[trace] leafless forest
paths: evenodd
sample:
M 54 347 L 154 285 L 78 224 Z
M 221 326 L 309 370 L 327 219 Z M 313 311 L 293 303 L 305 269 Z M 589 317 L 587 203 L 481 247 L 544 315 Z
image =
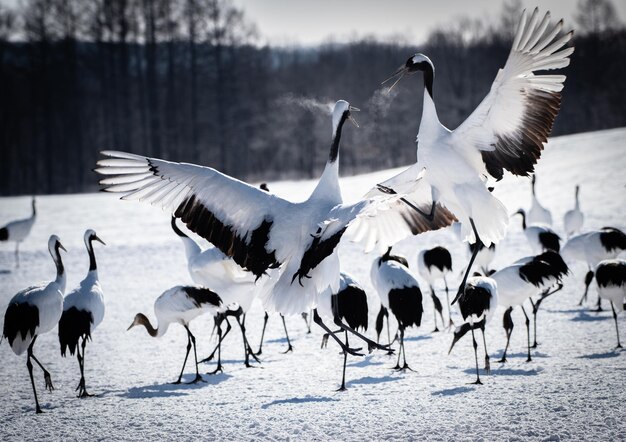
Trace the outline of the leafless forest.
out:
M 428 54 L 436 66 L 435 95 L 442 122 L 452 128 L 462 121 L 486 94 L 499 67 L 504 64 L 521 5 L 513 0 L 485 21 L 461 19 L 445 24 L 418 47 L 406 41 L 383 42 L 367 38 L 349 43 L 325 44 L 314 48 L 261 46 L 254 24 L 226 0 L 26 0 L 16 9 L 0 8 L 0 195 L 96 191 L 98 178 L 91 172 L 100 149 L 121 149 L 169 159 L 209 165 L 241 179 L 254 180 L 314 176 L 322 169 L 330 136 L 330 121 L 320 104 L 344 98 L 362 110 L 357 117 L 362 127 L 344 130 L 342 153 L 342 175 L 411 163 L 415 158 L 414 140 L 419 120 L 422 79 L 402 82 L 391 94 L 385 94 L 379 83 L 416 50 Z M 580 0 L 575 23 L 566 23 L 565 30 L 576 29 L 575 52 L 568 70 L 562 108 L 552 135 L 626 126 L 626 31 L 608 0 Z

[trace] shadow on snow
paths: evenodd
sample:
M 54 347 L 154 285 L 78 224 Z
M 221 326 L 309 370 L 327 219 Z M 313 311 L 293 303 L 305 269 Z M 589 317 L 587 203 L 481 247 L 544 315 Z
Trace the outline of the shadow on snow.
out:
M 329 397 L 315 397 L 307 396 L 302 398 L 294 397 L 295 398 L 281 399 L 275 400 L 261 406 L 262 409 L 266 409 L 270 407 L 275 405 L 286 404 L 298 404 L 314 402 L 331 402 L 338 401 L 338 399 L 334 399 Z
M 198 390 L 209 386 L 218 384 L 226 380 L 232 376 L 228 374 L 223 373 L 215 375 L 203 375 L 203 382 L 199 382 L 192 384 L 185 384 L 194 378 L 193 374 L 184 376 L 181 384 L 165 383 L 134 387 L 129 388 L 126 392 L 121 393 L 119 396 L 131 399 L 140 399 L 160 397 L 171 397 L 184 396 L 188 395 L 190 391 Z

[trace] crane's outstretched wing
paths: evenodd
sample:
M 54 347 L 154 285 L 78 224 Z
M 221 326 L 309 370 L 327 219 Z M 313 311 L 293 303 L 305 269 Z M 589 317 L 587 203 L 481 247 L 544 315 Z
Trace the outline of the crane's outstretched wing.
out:
M 380 253 L 406 237 L 446 227 L 458 220 L 453 214 L 439 203 L 433 203 L 431 186 L 422 178 L 421 167 L 416 164 L 401 173 L 380 184 L 368 192 L 365 198 L 372 198 L 374 202 L 361 211 L 354 221 L 350 224 L 347 235 L 353 241 L 361 244 L 367 253 L 375 249 Z
M 534 166 L 539 158 L 561 104 L 561 92 L 566 76 L 560 75 L 534 74 L 538 71 L 558 69 L 569 65 L 573 47 L 562 49 L 572 38 L 573 31 L 558 37 L 563 25 L 562 20 L 551 27 L 549 11 L 540 21 L 537 8 L 528 20 L 525 10 L 520 20 L 511 50 L 504 68 L 500 69 L 489 93 L 469 117 L 453 132 L 454 144 L 462 148 L 480 150 L 488 173 L 499 181 L 503 177 L 503 168 L 516 175 L 527 176 L 534 171 Z
M 177 163 L 116 151 L 104 151 L 100 154 L 110 158 L 98 160 L 96 172 L 108 176 L 100 181 L 104 191 L 125 193 L 122 199 L 145 201 L 171 211 L 186 224 L 189 229 L 212 243 L 242 267 L 250 271 L 258 278 L 269 268 L 277 268 L 288 253 L 282 246 L 288 247 L 287 241 L 280 241 L 281 229 L 275 227 L 276 222 L 280 223 L 280 217 L 292 207 L 292 203 L 226 175 L 212 168 L 183 163 Z

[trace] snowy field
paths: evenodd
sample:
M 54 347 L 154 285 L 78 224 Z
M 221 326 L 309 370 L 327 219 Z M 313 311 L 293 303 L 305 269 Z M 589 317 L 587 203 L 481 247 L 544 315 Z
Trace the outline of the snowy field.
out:
M 134 202 L 120 202 L 114 195 L 90 194 L 38 197 L 38 219 L 29 238 L 22 245 L 22 266 L 13 268 L 13 244 L 0 244 L 0 309 L 3 315 L 10 298 L 19 290 L 38 281 L 53 279 L 55 269 L 46 249 L 48 235 L 56 232 L 69 252 L 64 256 L 70 291 L 87 272 L 88 258 L 81 239 L 86 228 L 94 228 L 108 246 L 95 245 L 101 282 L 106 296 L 106 315 L 86 351 L 87 388 L 98 396 L 77 400 L 74 390 L 80 377 L 75 357 L 61 358 L 56 330 L 39 338 L 34 352 L 50 371 L 57 390 L 45 392 L 42 372 L 35 367 L 35 377 L 44 414 L 36 415 L 24 356 L 16 357 L 5 342 L 0 347 L 0 440 L 100 439 L 313 440 L 599 440 L 626 440 L 626 353 L 615 350 L 614 322 L 609 312 L 595 313 L 578 306 L 586 267 L 576 263 L 563 291 L 544 301 L 538 322 L 538 345 L 532 362 L 526 363 L 526 337 L 522 314 L 514 310 L 515 326 L 508 364 L 496 364 L 506 342 L 499 309 L 487 330 L 487 342 L 492 358 L 492 375 L 481 375 L 484 386 L 469 385 L 474 379 L 474 357 L 470 339 L 465 336 L 447 356 L 453 334 L 447 332 L 433 333 L 432 303 L 422 280 L 425 310 L 422 328 L 407 330 L 407 361 L 416 372 L 394 373 L 395 357 L 376 352 L 361 358 L 349 357 L 346 392 L 334 392 L 341 380 L 342 356 L 334 342 L 320 350 L 321 331 L 316 325 L 308 335 L 302 317 L 286 318 L 295 350 L 292 354 L 280 354 L 287 347 L 279 317 L 270 317 L 261 364 L 245 369 L 240 334 L 234 330 L 224 344 L 225 373 L 203 378 L 206 382 L 194 385 L 171 385 L 178 375 L 187 344 L 184 329 L 174 324 L 162 339 L 151 338 L 142 327 L 126 331 L 136 312 L 144 312 L 154 321 L 153 300 L 166 289 L 174 285 L 190 283 L 182 244 L 170 229 L 168 213 Z M 541 203 L 552 211 L 556 229 L 562 231 L 563 213 L 574 206 L 574 184 L 581 184 L 581 203 L 587 229 L 611 226 L 626 228 L 626 128 L 555 138 L 549 142 L 537 168 L 537 192 Z M 440 244 L 450 249 L 457 276 L 468 261 L 465 244 L 460 244 L 450 229 L 404 240 L 394 250 L 407 256 L 415 274 L 418 251 Z M 364 255 L 350 243 L 341 243 L 342 269 L 354 275 L 367 290 L 370 301 L 370 336 L 374 336 L 373 320 L 380 307 L 368 276 L 373 255 Z M 512 218 L 507 238 L 500 244 L 494 265 L 496 269 L 530 253 L 522 233 L 520 217 Z M 512 212 L 530 204 L 530 180 L 506 177 L 494 191 Z M 352 200 L 396 171 L 384 171 L 341 180 L 345 200 Z M 0 225 L 31 213 L 28 198 L 1 198 Z M 271 191 L 293 200 L 305 199 L 315 182 L 269 182 Z M 199 358 L 207 355 L 216 340 L 210 338 L 212 319 L 204 315 L 190 326 L 198 340 Z M 257 303 L 247 317 L 249 337 L 254 348 L 259 341 L 263 312 Z M 626 342 L 626 314 L 619 318 L 623 342 Z M 214 369 L 214 363 L 200 365 L 203 373 Z M 596 304 L 595 282 L 588 303 Z M 185 379 L 192 379 L 190 364 Z

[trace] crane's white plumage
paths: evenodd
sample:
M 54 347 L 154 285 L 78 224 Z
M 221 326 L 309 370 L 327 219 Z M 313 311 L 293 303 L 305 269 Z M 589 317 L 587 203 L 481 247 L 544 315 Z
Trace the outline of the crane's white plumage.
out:
M 521 18 L 506 65 L 498 73 L 489 93 L 470 116 L 453 132 L 439 122 L 433 98 L 434 66 L 426 56 L 416 53 L 395 75 L 423 71 L 425 83 L 422 117 L 418 137 L 417 164 L 377 188 L 373 192 L 387 192 L 402 181 L 405 193 L 412 183 L 432 188 L 432 200 L 439 202 L 453 213 L 463 225 L 462 235 L 472 242 L 476 239 L 470 225 L 472 219 L 479 237 L 488 246 L 504 237 L 509 217 L 502 203 L 490 193 L 485 184 L 487 175 L 500 180 L 505 169 L 517 175 L 527 175 L 533 171 L 560 105 L 560 96 L 565 76 L 539 74 L 535 72 L 561 68 L 568 66 L 573 48 L 561 49 L 571 40 L 572 32 L 557 38 L 563 22 L 551 26 L 549 12 L 540 20 L 536 8 L 528 21 L 525 11 Z
M 36 220 L 36 201 L 33 196 L 31 204 L 32 206 L 32 215 L 28 218 L 13 221 L 2 227 L 0 227 L 0 241 L 11 241 L 16 243 L 16 247 L 15 252 L 17 265 L 19 266 L 19 245 L 29 234 Z
M 601 261 L 596 268 L 595 273 L 598 290 L 598 297 L 610 300 L 616 330 L 617 342 L 617 348 L 622 348 L 620 341 L 617 314 L 623 311 L 626 300 L 626 260 L 622 259 L 612 259 Z
M 361 226 L 381 227 L 371 221 L 378 207 L 388 208 L 387 202 L 397 200 L 399 195 L 380 196 L 348 205 L 343 205 L 338 179 L 338 164 L 339 142 L 343 123 L 350 118 L 351 106 L 341 99 L 336 103 L 333 113 L 333 139 L 328 163 L 315 189 L 307 201 L 300 203 L 292 203 L 223 174 L 214 169 L 190 164 L 177 163 L 120 152 L 104 151 L 103 155 L 111 158 L 98 161 L 97 172 L 110 176 L 100 181 L 107 191 L 127 193 L 122 199 L 140 199 L 173 211 L 193 231 L 214 244 L 238 264 L 258 277 L 271 271 L 273 281 L 264 292 L 263 297 L 266 310 L 290 314 L 298 314 L 314 306 L 317 294 L 329 287 L 336 293 L 339 282 L 339 265 L 335 248 L 349 224 L 359 216 L 363 218 Z M 403 231 L 415 233 L 447 226 L 454 218 L 446 211 L 440 211 L 434 220 L 414 222 L 415 218 L 402 218 L 403 223 L 414 224 Z
M 63 295 L 66 283 L 66 276 L 59 250 L 65 250 L 57 235 L 51 235 L 48 242 L 48 249 L 56 266 L 57 274 L 56 279 L 49 283 L 30 287 L 17 293 L 9 302 L 4 318 L 3 337 L 7 339 L 13 351 L 18 355 L 27 350 L 27 366 L 35 399 L 37 414 L 42 412 L 39 404 L 33 376 L 33 367 L 31 359 L 35 360 L 44 373 L 45 385 L 48 390 L 52 391 L 54 387 L 52 383 L 50 374 L 33 354 L 33 348 L 36 338 L 40 335 L 53 329 L 58 322 L 63 310 Z
M 561 251 L 563 258 L 567 261 L 582 261 L 587 263 L 590 268 L 594 268 L 601 260 L 616 258 L 623 250 L 626 250 L 626 235 L 619 229 L 608 227 L 588 232 L 574 236 L 568 239 Z
M 390 306 L 389 299 L 389 293 L 393 290 L 414 287 L 419 287 L 417 280 L 408 267 L 392 259 L 384 260 L 378 258 L 374 260 L 371 268 L 370 275 L 373 285 L 380 297 L 382 305 L 389 310 Z
M 597 266 L 595 271 L 599 297 L 610 300 L 614 309 L 618 312 L 623 312 L 626 301 L 626 260 L 622 259 L 608 259 L 600 262 Z
M 576 184 L 575 197 L 575 207 L 567 211 L 564 215 L 563 221 L 565 233 L 569 237 L 575 234 L 581 230 L 584 222 L 584 216 L 580 208 L 579 197 L 579 191 L 580 187 Z
M 560 237 L 548 224 L 531 224 L 527 223 L 527 217 L 526 213 L 523 209 L 519 209 L 516 213 L 521 215 L 523 232 L 533 253 L 535 254 L 539 254 L 547 250 L 560 251 Z
M 59 249 L 65 250 L 61 244 L 58 236 L 52 235 L 48 242 L 48 249 L 57 268 L 57 275 L 54 281 L 29 287 L 17 293 L 9 302 L 5 316 L 4 335 L 8 340 L 14 352 L 18 355 L 22 354 L 28 347 L 35 336 L 48 332 L 56 326 L 61 316 L 63 308 L 63 296 L 66 284 L 66 275 L 60 255 Z M 22 309 L 28 309 L 29 312 L 22 311 L 17 317 L 12 316 Z M 16 330 L 11 330 L 14 326 Z M 16 319 L 20 321 L 15 323 Z
M 86 389 L 84 374 L 84 363 L 86 342 L 91 338 L 91 334 L 102 321 L 105 313 L 104 296 L 98 277 L 97 266 L 93 245 L 94 240 L 104 243 L 91 228 L 84 233 L 84 241 L 89 257 L 89 268 L 86 278 L 81 281 L 80 285 L 66 296 L 63 303 L 63 312 L 59 321 L 58 333 L 62 356 L 66 355 L 67 347 L 72 355 L 76 352 L 81 376 L 77 389 L 80 397 L 90 396 Z M 82 337 L 82 354 L 78 343 Z
M 527 214 L 527 221 L 530 225 L 534 224 L 538 224 L 550 226 L 552 225 L 552 217 L 550 211 L 542 206 L 538 200 L 536 194 L 535 186 L 536 184 L 536 175 L 533 175 L 531 182 L 532 192 L 532 199 L 531 206 Z

